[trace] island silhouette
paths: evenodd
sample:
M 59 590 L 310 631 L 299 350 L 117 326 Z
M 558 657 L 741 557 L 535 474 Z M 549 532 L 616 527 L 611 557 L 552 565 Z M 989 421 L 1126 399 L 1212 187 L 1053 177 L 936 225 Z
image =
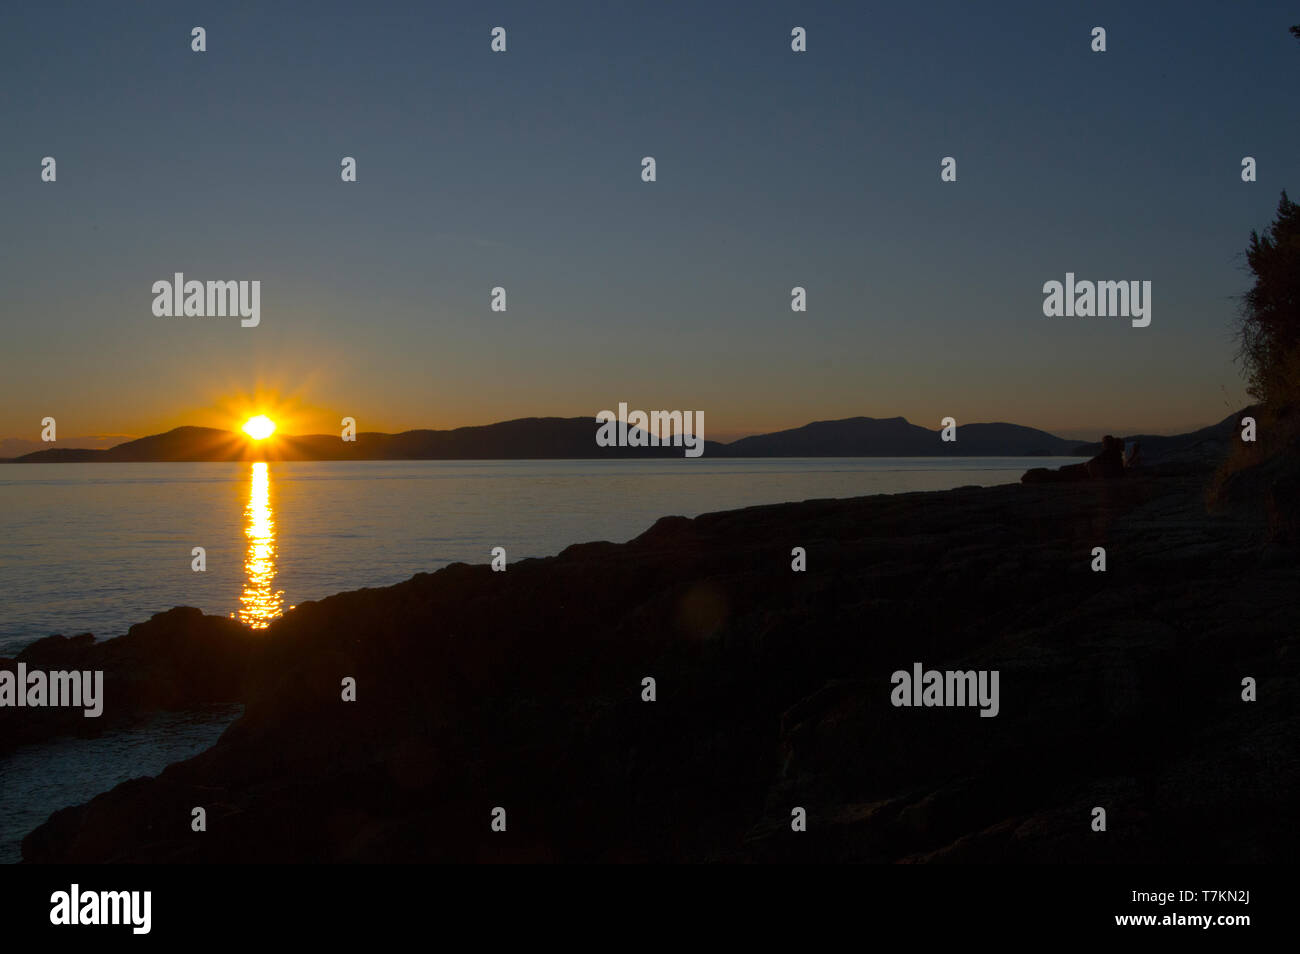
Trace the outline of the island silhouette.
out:
M 492 460 L 682 457 L 681 447 L 599 447 L 594 439 L 597 426 L 593 418 L 529 417 L 486 425 L 442 430 L 420 429 L 397 433 L 359 432 L 355 441 L 343 441 L 339 435 L 278 435 L 269 442 L 254 444 L 238 432 L 206 427 L 184 426 L 103 449 L 53 447 L 7 460 L 16 463 L 104 462 L 159 462 L 401 460 Z M 954 441 L 942 441 L 940 429 L 929 429 L 900 418 L 853 417 L 839 420 L 815 422 L 797 428 L 743 438 L 727 443 L 705 440 L 704 457 L 739 458 L 798 457 L 1093 456 L 1101 446 L 1060 437 L 1038 429 L 1009 423 L 958 424 Z M 1140 441 L 1151 454 L 1167 453 L 1208 441 L 1218 444 L 1227 438 L 1240 414 L 1234 414 L 1211 426 L 1184 435 L 1135 435 L 1123 439 Z

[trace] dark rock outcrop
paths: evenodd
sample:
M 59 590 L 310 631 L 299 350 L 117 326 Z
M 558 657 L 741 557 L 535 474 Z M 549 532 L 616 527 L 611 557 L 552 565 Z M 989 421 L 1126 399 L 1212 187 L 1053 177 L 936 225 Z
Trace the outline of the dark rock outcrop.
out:
M 0 754 L 19 744 L 37 742 L 61 735 L 91 736 L 126 725 L 163 710 L 185 710 L 208 704 L 238 702 L 245 694 L 243 682 L 261 638 L 235 621 L 207 615 L 192 607 L 177 607 L 132 627 L 126 635 L 101 642 L 89 633 L 74 637 L 52 636 L 36 642 L 11 659 L 0 657 L 0 669 L 16 673 L 21 662 L 29 671 L 103 671 L 103 712 L 97 717 L 87 718 L 82 708 L 0 706 Z

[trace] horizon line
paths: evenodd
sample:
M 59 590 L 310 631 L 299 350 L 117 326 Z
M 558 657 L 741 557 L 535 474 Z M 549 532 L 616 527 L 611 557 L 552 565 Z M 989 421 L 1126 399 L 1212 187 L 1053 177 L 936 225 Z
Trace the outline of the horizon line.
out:
M 156 437 L 185 428 L 208 430 L 242 437 L 240 430 L 196 424 L 179 424 L 164 430 L 133 436 L 122 434 L 80 435 L 68 439 L 45 442 L 38 439 L 13 436 L 0 436 L 0 442 L 12 441 L 47 446 L 43 449 L 83 450 L 110 450 L 133 441 Z M 979 425 L 1005 425 L 1036 430 L 1062 440 L 1073 440 L 1082 443 L 1097 443 L 1103 435 L 1169 437 L 1188 433 L 1222 422 L 1222 418 L 1185 430 L 1132 430 L 1124 428 L 1068 428 L 1073 432 L 1087 430 L 1098 435 L 1094 438 L 1076 437 L 1039 427 L 1002 420 L 957 423 L 957 428 Z M 711 443 L 729 445 L 750 437 L 765 436 L 797 430 L 818 424 L 828 424 L 856 420 L 890 421 L 897 420 L 928 430 L 942 430 L 915 423 L 904 415 L 881 417 L 860 414 L 814 420 L 798 425 L 742 433 L 732 432 L 726 439 L 704 438 Z M 587 416 L 530 415 L 488 422 L 484 424 L 467 424 L 448 427 L 414 427 L 397 430 L 357 430 L 356 434 L 391 436 L 419 432 L 443 433 L 527 421 L 561 420 L 566 421 L 584 420 Z M 77 447 L 68 445 L 67 441 L 89 439 L 119 438 L 118 442 L 108 447 Z M 282 439 L 329 438 L 334 434 L 321 432 L 291 433 L 277 431 L 273 437 Z M 595 415 L 589 415 L 594 424 L 599 422 Z M 1225 418 L 1241 412 L 1243 408 L 1228 414 Z

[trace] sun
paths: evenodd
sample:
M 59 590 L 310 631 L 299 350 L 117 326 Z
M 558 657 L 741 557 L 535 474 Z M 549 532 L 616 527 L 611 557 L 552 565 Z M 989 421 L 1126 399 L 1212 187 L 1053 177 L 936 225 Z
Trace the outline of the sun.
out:
M 243 424 L 242 430 L 255 440 L 263 440 L 271 436 L 276 429 L 276 425 L 267 415 L 258 415 L 251 418 Z

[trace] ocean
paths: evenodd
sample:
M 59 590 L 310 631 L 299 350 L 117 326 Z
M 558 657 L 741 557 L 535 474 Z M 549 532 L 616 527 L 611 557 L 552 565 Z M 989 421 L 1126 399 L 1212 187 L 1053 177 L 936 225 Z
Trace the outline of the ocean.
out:
M 488 563 L 493 546 L 505 546 L 508 560 L 554 555 L 570 544 L 595 540 L 627 542 L 660 518 L 792 501 L 1014 483 L 1029 467 L 1056 466 L 1073 458 L 977 458 L 678 459 L 602 461 L 469 461 L 69 464 L 0 465 L 0 655 L 12 655 L 41 636 L 92 632 L 101 638 L 122 635 L 130 625 L 179 604 L 263 625 L 291 605 L 355 588 L 385 586 L 454 562 Z M 204 572 L 195 572 L 195 547 L 203 548 Z

